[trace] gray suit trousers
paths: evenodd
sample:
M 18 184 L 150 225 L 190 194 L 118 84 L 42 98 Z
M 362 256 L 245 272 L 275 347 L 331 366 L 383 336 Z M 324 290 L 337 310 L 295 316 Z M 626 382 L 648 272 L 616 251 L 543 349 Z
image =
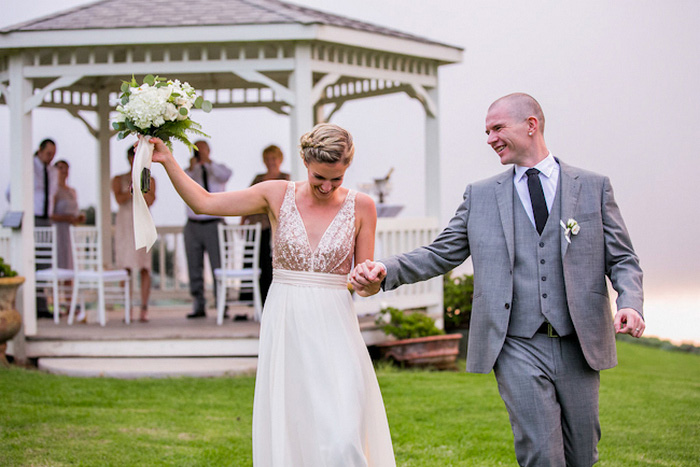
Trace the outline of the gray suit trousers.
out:
M 536 334 L 532 339 L 507 336 L 494 368 L 500 394 L 508 411 L 513 432 L 517 461 L 521 466 L 588 467 L 598 461 L 597 446 L 601 433 L 598 415 L 599 372 L 590 368 L 585 359 L 575 334 L 559 338 L 551 338 L 544 334 Z
M 188 266 L 190 293 L 194 300 L 195 309 L 203 309 L 206 303 L 204 287 L 204 252 L 208 255 L 213 277 L 214 269 L 220 268 L 220 257 L 218 235 L 218 224 L 222 222 L 221 220 L 214 220 L 207 222 L 197 222 L 189 220 L 185 226 L 184 231 L 184 242 Z M 214 281 L 214 296 L 217 297 L 216 290 L 216 281 Z

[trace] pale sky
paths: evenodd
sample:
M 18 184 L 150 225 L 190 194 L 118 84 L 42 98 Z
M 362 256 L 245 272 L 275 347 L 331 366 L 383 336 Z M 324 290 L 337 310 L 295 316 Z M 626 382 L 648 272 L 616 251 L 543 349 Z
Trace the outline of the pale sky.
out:
M 459 203 L 466 184 L 505 170 L 486 141 L 483 118 L 491 101 L 514 91 L 528 92 L 541 102 L 546 118 L 546 141 L 551 152 L 565 162 L 609 176 L 644 270 L 647 293 L 677 291 L 700 297 L 700 257 L 697 154 L 693 150 L 700 123 L 700 2 L 693 0 L 588 0 L 584 1 L 540 0 L 463 1 L 447 0 L 295 0 L 300 4 L 389 27 L 465 48 L 462 64 L 441 67 L 440 82 L 442 224 L 446 224 Z M 394 166 L 392 203 L 407 205 L 404 216 L 423 216 L 423 172 L 414 168 L 423 166 L 423 111 L 418 102 L 400 94 L 347 104 L 332 119 L 353 133 L 358 151 L 345 180 L 350 187 L 383 175 Z M 259 151 L 269 143 L 280 144 L 287 157 L 284 167 L 289 168 L 289 132 L 287 119 L 265 110 L 220 110 L 197 118 L 212 137 L 212 157 L 225 162 L 235 170 L 228 189 L 247 187 L 254 174 L 263 170 Z M 81 207 L 96 203 L 92 166 L 82 162 L 95 157 L 96 145 L 81 123 L 62 110 L 35 110 L 33 144 L 48 136 L 57 140 L 57 159 L 66 158 L 73 164 L 69 183 L 78 189 Z M 0 27 L 88 2 L 79 0 L 15 2 L 0 0 Z M 159 167 L 154 172 L 159 184 L 153 215 L 158 225 L 184 225 L 184 211 Z M 7 168 L 9 123 L 7 107 L 0 107 L 0 165 Z M 127 171 L 124 152 L 128 142 L 113 142 L 112 174 Z M 175 153 L 183 164 L 188 159 L 183 146 Z M 0 173 L 0 187 L 8 184 L 8 173 Z M 0 213 L 8 209 L 5 199 L 0 200 Z

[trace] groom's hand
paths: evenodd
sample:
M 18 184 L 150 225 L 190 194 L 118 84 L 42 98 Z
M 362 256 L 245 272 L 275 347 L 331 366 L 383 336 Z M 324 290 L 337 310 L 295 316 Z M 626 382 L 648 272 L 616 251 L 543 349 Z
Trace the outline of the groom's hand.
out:
M 641 315 L 633 309 L 629 308 L 623 308 L 618 311 L 614 319 L 614 325 L 616 333 L 625 333 L 637 338 L 641 337 L 645 329 L 645 323 Z
M 382 282 L 386 276 L 386 268 L 380 263 L 376 263 L 367 259 L 365 262 L 358 264 L 352 272 L 350 277 L 350 281 L 358 295 L 366 297 L 378 293 L 381 287 Z

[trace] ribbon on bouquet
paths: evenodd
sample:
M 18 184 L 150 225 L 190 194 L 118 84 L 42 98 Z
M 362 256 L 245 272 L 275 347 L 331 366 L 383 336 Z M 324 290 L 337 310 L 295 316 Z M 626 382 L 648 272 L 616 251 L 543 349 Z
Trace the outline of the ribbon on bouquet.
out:
M 149 209 L 142 192 L 142 174 L 145 169 L 150 170 L 154 148 L 154 145 L 149 141 L 151 137 L 146 135 L 138 135 L 138 144 L 134 158 L 132 172 L 132 188 L 133 218 L 135 249 L 146 248 L 149 252 L 157 238 L 157 231 Z M 150 176 L 148 171 L 146 183 L 150 183 Z

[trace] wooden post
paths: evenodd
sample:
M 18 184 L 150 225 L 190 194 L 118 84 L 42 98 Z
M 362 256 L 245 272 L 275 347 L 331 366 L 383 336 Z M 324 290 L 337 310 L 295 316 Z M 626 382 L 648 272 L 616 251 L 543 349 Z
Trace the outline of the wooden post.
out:
M 23 77 L 23 55 L 19 53 L 9 58 L 9 95 L 7 100 L 10 112 L 10 187 L 11 193 L 10 210 L 23 212 L 22 228 L 13 230 L 12 239 L 12 253 L 10 261 L 13 268 L 26 279 L 16 299 L 17 310 L 23 315 L 23 328 L 13 341 L 14 357 L 18 363 L 26 362 L 25 337 L 35 335 L 37 331 L 34 246 L 34 170 L 31 144 L 32 140 L 32 130 L 31 109 L 25 109 L 25 104 L 32 94 L 32 81 Z
M 102 257 L 107 267 L 111 267 L 113 263 L 111 207 L 110 198 L 111 193 L 110 166 L 110 138 L 111 132 L 109 119 L 110 109 L 108 89 L 102 88 L 97 91 L 97 105 L 98 127 L 97 147 L 98 151 L 97 162 L 98 197 L 96 211 L 96 226 L 99 230 L 102 242 Z
M 291 176 L 292 180 L 305 179 L 304 167 L 299 154 L 299 140 L 301 136 L 312 128 L 314 120 L 313 111 L 313 105 L 311 97 L 312 85 L 311 54 L 310 44 L 297 44 L 295 50 L 295 68 L 290 78 L 290 87 L 295 96 L 295 103 L 291 110 L 290 117 L 290 144 Z

